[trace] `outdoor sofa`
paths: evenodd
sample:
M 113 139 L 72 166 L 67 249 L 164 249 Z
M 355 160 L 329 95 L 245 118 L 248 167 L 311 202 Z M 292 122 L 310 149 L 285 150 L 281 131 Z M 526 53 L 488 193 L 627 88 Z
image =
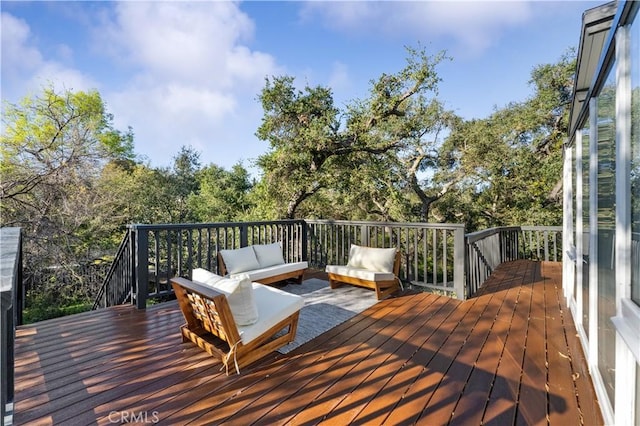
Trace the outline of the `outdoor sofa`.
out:
M 221 275 L 228 275 L 232 277 L 240 273 L 248 274 L 251 281 L 257 282 L 263 284 L 269 284 L 290 279 L 295 279 L 297 283 L 301 283 L 303 278 L 304 273 L 308 267 L 308 262 L 304 261 L 286 263 L 283 256 L 282 248 L 279 242 L 275 242 L 270 244 L 251 245 L 237 249 L 221 250 L 218 253 L 218 270 Z

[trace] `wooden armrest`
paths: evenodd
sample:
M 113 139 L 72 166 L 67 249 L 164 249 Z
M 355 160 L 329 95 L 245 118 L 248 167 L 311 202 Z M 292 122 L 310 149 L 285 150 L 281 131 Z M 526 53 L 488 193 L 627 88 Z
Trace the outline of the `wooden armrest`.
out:
M 218 273 L 219 275 L 224 276 L 227 274 L 227 271 L 222 254 L 219 252 L 217 253 Z
M 181 310 L 187 322 L 188 328 L 194 330 L 202 327 L 224 340 L 230 345 L 240 341 L 240 334 L 228 303 L 226 295 L 212 288 L 181 277 L 175 277 L 170 280 L 172 285 Z M 203 300 L 204 302 L 198 303 L 194 301 L 194 295 Z M 202 306 L 203 303 L 207 305 L 206 309 Z M 206 304 L 208 300 L 211 304 Z
M 209 299 L 213 299 L 220 296 L 224 296 L 224 294 L 218 291 L 211 287 L 203 285 L 185 278 L 179 277 L 173 277 L 170 281 L 180 286 L 190 290 L 204 297 Z

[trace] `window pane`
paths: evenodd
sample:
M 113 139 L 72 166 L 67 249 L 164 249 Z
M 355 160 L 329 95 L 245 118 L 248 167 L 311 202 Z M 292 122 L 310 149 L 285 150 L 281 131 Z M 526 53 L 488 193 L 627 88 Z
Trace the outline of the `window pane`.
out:
M 636 18 L 634 23 L 631 28 L 631 73 L 632 103 L 631 142 L 632 146 L 631 173 L 632 245 L 631 286 L 632 299 L 636 304 L 640 305 L 640 27 L 639 18 Z
M 573 194 L 572 198 L 573 238 L 573 245 L 575 246 L 577 243 L 577 238 L 579 230 L 577 228 L 577 199 L 576 195 L 577 185 L 577 170 L 576 165 L 577 151 L 575 143 L 572 148 L 572 184 Z M 578 259 L 575 259 L 574 265 L 573 270 L 574 268 L 573 297 L 576 302 L 577 300 L 578 283 L 577 278 L 577 269 L 579 264 Z
M 589 196 L 589 149 L 591 137 L 588 125 L 583 129 L 582 144 L 582 258 L 582 262 L 579 264 L 582 269 L 582 325 L 587 338 L 589 337 L 589 267 L 590 263 L 589 258 L 590 235 Z
M 597 314 L 598 334 L 598 366 L 611 403 L 613 403 L 615 394 L 615 331 L 611 318 L 616 315 L 615 258 L 615 209 L 616 205 L 615 174 L 616 145 L 615 140 L 615 101 L 616 97 L 615 68 L 615 63 L 608 74 L 607 80 L 597 99 L 598 111 L 597 148 L 598 157 L 597 190 L 597 281 L 598 295 L 597 302 L 598 310 Z

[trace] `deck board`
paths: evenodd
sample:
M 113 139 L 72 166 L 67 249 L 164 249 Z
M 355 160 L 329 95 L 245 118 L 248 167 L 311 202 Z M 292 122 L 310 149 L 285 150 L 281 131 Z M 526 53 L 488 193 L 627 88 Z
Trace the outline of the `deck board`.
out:
M 175 302 L 162 303 L 141 311 L 126 305 L 19 327 L 16 338 L 15 363 L 15 424 L 113 424 L 114 418 L 123 414 L 166 424 L 445 424 L 458 425 L 553 424 L 604 424 L 575 329 L 562 295 L 560 263 L 517 261 L 500 266 L 475 297 L 464 302 L 428 293 L 408 293 L 384 300 L 286 355 L 275 352 L 243 370 L 241 375 L 226 376 L 221 364 L 191 343 L 181 343 L 179 327 L 184 321 Z

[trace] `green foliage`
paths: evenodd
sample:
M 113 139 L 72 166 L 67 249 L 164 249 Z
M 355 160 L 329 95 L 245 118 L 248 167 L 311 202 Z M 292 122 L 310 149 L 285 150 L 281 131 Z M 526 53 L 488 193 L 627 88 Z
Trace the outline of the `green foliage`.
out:
M 436 96 L 440 79 L 435 68 L 447 57 L 442 53 L 430 57 L 424 50 L 408 49 L 407 65 L 395 74 L 384 74 L 372 82 L 367 96 L 340 109 L 334 105 L 332 89 L 320 86 L 297 89 L 291 76 L 268 78 L 259 96 L 265 113 L 256 135 L 270 145 L 266 153 L 255 161 L 262 174 L 255 180 L 240 163 L 227 170 L 213 164 L 201 165 L 200 154 L 190 147 L 181 147 L 170 168 L 154 168 L 135 159 L 133 132 L 115 130 L 98 92 L 67 92 L 59 94 L 48 88 L 39 96 L 5 107 L 4 130 L 0 147 L 0 223 L 23 228 L 26 278 L 49 266 L 70 271 L 87 260 L 112 255 L 128 223 L 220 222 L 301 217 L 354 220 L 465 222 L 467 231 L 509 224 L 559 225 L 562 216 L 561 201 L 562 142 L 565 137 L 575 60 L 571 51 L 557 63 L 540 65 L 531 70 L 532 96 L 525 101 L 511 103 L 483 119 L 464 121 L 448 110 Z M 30 322 L 44 319 L 87 308 L 96 292 L 86 278 L 69 271 L 75 280 L 47 282 L 29 292 L 27 318 Z
M 92 307 L 92 303 L 82 303 L 63 306 L 59 306 L 60 301 L 55 301 L 55 304 L 45 303 L 37 301 L 30 307 L 23 310 L 23 324 L 29 324 L 49 319 L 75 314 L 83 312 L 90 311 Z
M 239 164 L 235 164 L 230 172 L 216 165 L 210 165 L 200 170 L 197 176 L 200 190 L 198 193 L 192 192 L 188 199 L 188 204 L 198 222 L 222 222 L 239 221 L 248 216 L 251 208 L 251 203 L 248 198 L 252 185 L 248 172 Z
M 405 68 L 393 75 L 384 74 L 372 84 L 369 99 L 353 102 L 344 112 L 334 106 L 332 92 L 329 88 L 307 86 L 302 90 L 295 90 L 293 77 L 278 77 L 267 81 L 260 97 L 265 114 L 256 136 L 270 143 L 270 150 L 258 159 L 257 164 L 263 171 L 262 200 L 275 200 L 273 207 L 275 216 L 291 218 L 297 215 L 303 202 L 312 203 L 320 202 L 323 190 L 349 199 L 352 192 L 357 192 L 358 207 L 364 209 L 355 213 L 370 217 L 372 210 L 378 210 L 381 217 L 389 219 L 400 206 L 388 204 L 389 196 L 399 201 L 398 191 L 422 189 L 419 184 L 407 185 L 407 179 L 415 179 L 415 175 L 426 168 L 431 155 L 433 142 L 424 137 L 438 132 L 450 116 L 433 98 L 440 80 L 435 70 L 438 63 L 445 58 L 444 53 L 430 57 L 422 50 L 408 49 L 409 55 Z M 420 161 L 415 161 L 416 151 L 422 156 Z M 354 170 L 358 171 L 358 177 L 352 180 Z
M 487 119 L 467 121 L 458 126 L 443 146 L 441 154 L 447 161 L 446 170 L 441 171 L 443 175 L 458 176 L 456 190 L 438 205 L 437 214 L 447 219 L 460 218 L 466 223 L 468 231 L 495 226 L 523 224 L 556 225 L 561 224 L 562 210 L 560 191 L 562 175 L 562 143 L 567 133 L 568 109 L 576 60 L 568 53 L 557 64 L 537 66 L 532 72 L 533 96 L 521 103 L 513 103 L 496 111 Z
M 96 214 L 100 196 L 95 190 L 94 182 L 102 166 L 109 161 L 127 161 L 133 158 L 133 136 L 131 132 L 122 133 L 111 126 L 112 117 L 106 113 L 102 100 L 98 92 L 67 92 L 60 94 L 47 87 L 39 97 L 24 99 L 19 105 L 5 104 L 4 126 L 0 148 L 0 172 L 2 176 L 0 196 L 0 221 L 3 226 L 21 226 L 25 231 L 25 251 L 29 252 L 36 264 L 50 265 L 64 263 L 79 256 L 91 256 L 91 240 L 96 224 Z

